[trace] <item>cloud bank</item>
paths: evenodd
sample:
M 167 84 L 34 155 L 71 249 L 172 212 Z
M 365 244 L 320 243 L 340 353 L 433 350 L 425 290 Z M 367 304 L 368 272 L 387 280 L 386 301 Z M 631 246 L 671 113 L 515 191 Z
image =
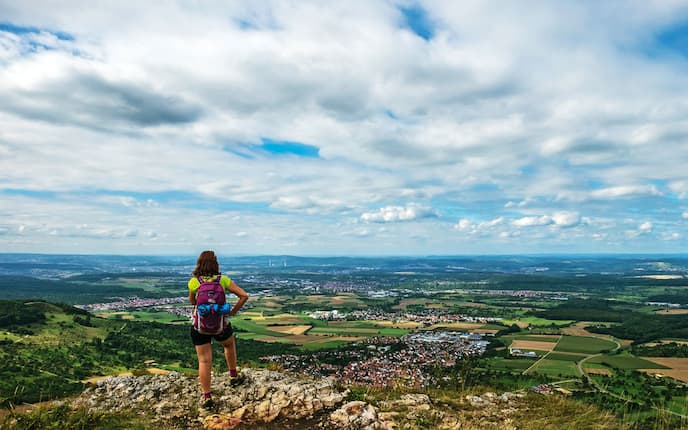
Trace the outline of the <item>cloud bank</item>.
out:
M 90 5 L 67 1 L 54 8 L 28 0 L 0 6 L 0 243 L 4 250 L 17 252 L 192 253 L 207 246 L 234 253 L 357 254 L 427 254 L 549 252 L 683 252 L 685 248 L 688 146 L 686 46 L 688 7 L 680 3 L 630 2 L 624 15 L 608 3 L 536 3 L 525 16 L 520 4 L 378 1 L 345 3 L 324 1 L 196 3 L 168 0 L 162 3 Z

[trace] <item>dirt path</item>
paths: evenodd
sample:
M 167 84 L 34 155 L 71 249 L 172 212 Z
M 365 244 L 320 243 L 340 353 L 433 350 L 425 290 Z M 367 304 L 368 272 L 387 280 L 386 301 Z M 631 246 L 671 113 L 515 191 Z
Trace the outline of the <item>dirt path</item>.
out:
M 550 350 L 528 368 L 521 373 L 524 375 L 534 368 L 552 352 L 556 347 L 561 340 L 563 336 L 559 336 L 558 340 Z

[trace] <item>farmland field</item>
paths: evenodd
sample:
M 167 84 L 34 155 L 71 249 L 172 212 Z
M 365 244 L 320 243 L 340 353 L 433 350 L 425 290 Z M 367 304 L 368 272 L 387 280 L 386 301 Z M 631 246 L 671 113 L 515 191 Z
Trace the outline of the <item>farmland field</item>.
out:
M 566 353 L 552 352 L 547 357 L 547 359 L 564 361 L 568 361 L 577 362 L 581 360 L 586 357 L 586 355 Z
M 612 376 L 613 375 L 612 371 L 606 368 L 599 368 L 585 367 L 584 370 L 587 374 L 596 375 L 608 376 Z
M 557 360 L 546 358 L 537 363 L 537 365 L 528 372 L 533 373 L 533 372 L 555 377 L 578 377 L 578 372 L 576 366 L 573 362 L 569 361 Z
M 642 370 L 652 374 L 660 374 L 664 376 L 668 376 L 683 382 L 688 382 L 688 358 L 677 358 L 653 357 L 651 358 L 645 358 L 645 360 L 650 361 L 658 365 L 667 367 L 669 369 L 656 370 L 656 368 L 642 369 Z
M 522 351 L 551 351 L 555 347 L 556 343 L 550 342 L 532 341 L 515 339 L 511 344 L 510 349 L 519 349 Z
M 629 355 L 601 355 L 603 356 L 593 357 L 585 363 L 599 363 L 604 364 L 610 367 L 621 369 L 666 369 L 669 367 L 656 363 L 654 363 L 648 360 Z
M 522 371 L 527 369 L 533 365 L 535 361 L 534 359 L 520 358 L 511 358 L 509 359 L 491 359 L 487 361 L 487 366 L 493 369 L 506 370 L 520 370 Z
M 517 319 L 505 319 L 501 321 L 507 325 L 515 324 L 523 328 L 530 326 L 549 326 L 553 325 L 562 327 L 570 324 L 575 321 L 569 320 L 553 320 L 542 318 L 530 316 Z
M 562 336 L 554 351 L 563 352 L 569 352 L 578 353 L 593 354 L 612 349 L 616 347 L 616 343 L 608 340 L 593 337 L 575 336 Z
M 477 323 L 458 322 L 454 323 L 438 323 L 426 328 L 429 330 L 432 330 L 440 328 L 458 330 L 472 330 L 477 329 L 484 328 L 484 324 Z
M 308 331 L 313 326 L 307 325 L 282 325 L 278 326 L 267 326 L 268 329 L 274 331 L 286 334 L 295 335 L 301 335 Z

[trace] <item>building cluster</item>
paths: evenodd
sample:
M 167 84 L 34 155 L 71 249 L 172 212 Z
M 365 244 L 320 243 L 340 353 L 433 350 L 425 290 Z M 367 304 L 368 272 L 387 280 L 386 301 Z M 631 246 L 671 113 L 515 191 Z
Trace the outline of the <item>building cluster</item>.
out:
M 481 317 L 462 315 L 434 309 L 416 312 L 386 312 L 379 309 L 364 309 L 353 311 L 343 315 L 343 319 L 352 320 L 394 321 L 404 321 L 420 323 L 421 326 L 430 326 L 435 324 L 464 322 L 475 323 L 491 323 L 501 321 L 501 318 L 491 317 Z
M 287 354 L 261 357 L 261 361 L 279 364 L 285 370 L 308 375 L 332 376 L 346 384 L 355 383 L 383 387 L 395 386 L 400 384 L 405 386 L 422 387 L 433 385 L 429 369 L 436 366 L 446 367 L 453 366 L 459 360 L 468 356 L 482 356 L 488 344 L 479 334 L 448 332 L 424 332 L 409 334 L 401 338 L 391 337 L 377 337 L 354 343 L 350 348 L 322 351 L 306 355 L 297 355 Z
M 337 310 L 331 310 L 327 311 L 318 311 L 308 312 L 307 315 L 312 318 L 317 319 L 329 321 L 342 320 L 346 319 L 346 314 L 342 313 Z
M 84 305 L 77 305 L 75 306 L 90 312 L 98 311 L 113 310 L 117 311 L 121 310 L 141 308 L 147 308 L 187 302 L 189 298 L 183 297 L 153 298 L 139 298 L 134 296 L 129 298 L 123 298 L 115 302 L 90 304 Z
M 373 277 L 360 277 L 352 278 L 348 277 L 340 279 L 314 279 L 303 277 L 284 275 L 277 276 L 275 275 L 253 274 L 254 275 L 244 275 L 237 279 L 241 284 L 264 290 L 274 293 L 280 290 L 298 290 L 304 293 L 326 293 L 333 294 L 349 292 L 359 292 L 388 290 L 395 286 L 391 281 L 377 279 Z
M 511 355 L 516 357 L 531 358 L 537 358 L 538 356 L 537 352 L 531 351 L 522 351 L 521 349 L 517 349 L 513 348 L 515 349 L 510 349 L 510 353 Z

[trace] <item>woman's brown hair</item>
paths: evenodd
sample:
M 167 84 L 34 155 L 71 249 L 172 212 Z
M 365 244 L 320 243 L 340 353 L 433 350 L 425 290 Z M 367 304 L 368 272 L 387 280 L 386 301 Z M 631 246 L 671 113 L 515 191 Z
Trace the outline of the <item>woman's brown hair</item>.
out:
M 196 267 L 192 273 L 195 277 L 202 276 L 213 276 L 220 275 L 219 265 L 214 251 L 210 250 L 206 250 L 201 253 L 198 258 L 196 265 Z

